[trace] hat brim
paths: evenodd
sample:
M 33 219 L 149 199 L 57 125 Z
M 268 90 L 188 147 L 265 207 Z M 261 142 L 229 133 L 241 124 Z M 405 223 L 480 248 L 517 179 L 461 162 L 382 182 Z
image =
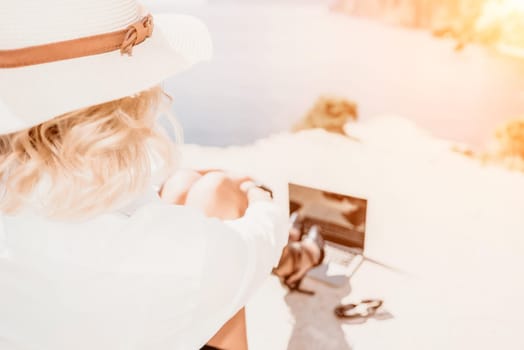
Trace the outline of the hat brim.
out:
M 154 15 L 155 29 L 152 36 L 142 43 L 134 47 L 132 56 L 121 55 L 119 51 L 67 60 L 18 68 L 0 69 L 0 134 L 10 133 L 36 125 L 68 112 L 135 94 L 161 83 L 165 79 L 182 71 L 201 61 L 210 59 L 212 52 L 211 38 L 205 24 L 191 16 L 172 14 Z

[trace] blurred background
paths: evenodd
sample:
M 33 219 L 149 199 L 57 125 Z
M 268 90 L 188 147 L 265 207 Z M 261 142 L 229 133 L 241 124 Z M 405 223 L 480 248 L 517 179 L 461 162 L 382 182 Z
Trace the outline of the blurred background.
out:
M 320 95 L 335 95 L 356 102 L 360 119 L 365 120 L 383 114 L 393 114 L 407 118 L 436 136 L 478 147 L 491 136 L 496 125 L 524 114 L 524 57 L 518 47 L 521 38 L 508 36 L 521 21 L 509 21 L 515 13 L 523 13 L 524 1 L 464 0 L 460 1 L 396 0 L 189 0 L 183 1 L 153 0 L 146 5 L 154 12 L 174 11 L 196 15 L 208 25 L 214 41 L 214 60 L 200 65 L 168 82 L 166 88 L 173 95 L 175 112 L 184 128 L 186 142 L 207 145 L 245 144 L 277 132 L 287 130 L 308 111 Z M 509 28 L 499 27 L 504 21 Z
M 266 178 L 284 179 L 289 182 L 366 199 L 365 256 L 401 269 L 397 270 L 366 260 L 347 284 L 337 288 L 305 278 L 305 288 L 317 292 L 314 297 L 287 292 L 277 280 L 270 279 L 247 307 L 248 338 L 251 350 L 266 349 L 524 349 L 524 339 L 520 336 L 524 312 L 524 279 L 516 277 L 523 263 L 524 151 L 524 0 L 195 0 L 179 1 L 157 0 L 147 4 L 154 11 L 175 11 L 195 15 L 207 23 L 214 41 L 215 58 L 167 82 L 166 90 L 174 97 L 174 111 L 183 125 L 187 143 L 221 146 L 250 144 L 264 138 L 261 142 L 245 147 L 213 148 L 190 145 L 184 146 L 184 168 L 225 168 Z M 332 312 L 335 304 L 370 298 L 385 300 L 385 308 L 394 318 L 354 324 L 337 319 Z M 340 129 L 286 133 L 299 124 L 311 128 L 336 120 Z M 357 110 L 358 122 L 352 121 Z

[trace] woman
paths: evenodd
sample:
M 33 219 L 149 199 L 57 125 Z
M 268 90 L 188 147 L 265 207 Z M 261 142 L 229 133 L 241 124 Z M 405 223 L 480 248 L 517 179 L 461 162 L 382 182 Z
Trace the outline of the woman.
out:
M 210 50 L 208 33 L 202 24 L 187 16 L 150 16 L 132 0 L 45 0 L 39 1 L 20 0 L 0 4 L 0 119 L 0 175 L 2 179 L 0 242 L 0 349 L 44 350 L 199 349 L 240 309 L 277 263 L 287 237 L 285 217 L 265 192 L 245 178 L 234 178 L 218 172 L 200 174 L 189 180 L 176 172 L 176 152 L 157 121 L 159 115 L 169 110 L 169 102 L 159 85 L 165 79 L 208 57 Z

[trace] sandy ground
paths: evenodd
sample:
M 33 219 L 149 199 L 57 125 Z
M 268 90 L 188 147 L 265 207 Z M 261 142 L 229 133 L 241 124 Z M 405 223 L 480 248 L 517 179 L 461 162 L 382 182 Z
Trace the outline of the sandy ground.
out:
M 360 350 L 391 349 L 524 349 L 524 340 L 520 335 L 524 318 L 524 281 L 519 274 L 523 261 L 524 244 L 522 212 L 524 193 L 524 179 L 521 174 L 484 166 L 449 151 L 446 144 L 429 139 L 395 119 L 390 119 L 357 134 L 365 143 L 356 143 L 346 138 L 316 130 L 293 134 L 278 135 L 245 147 L 218 148 L 184 147 L 186 164 L 196 168 L 229 168 L 263 178 L 286 179 L 291 182 L 349 194 L 369 199 L 365 253 L 404 271 L 401 275 L 370 264 L 363 264 L 351 279 L 351 288 L 334 289 L 309 280 L 305 286 L 318 291 L 314 297 L 288 293 L 275 278 L 271 278 L 247 306 L 248 336 L 253 350 L 272 349 L 356 349 Z M 341 299 L 354 301 L 369 298 L 381 298 L 393 318 L 386 320 L 372 320 L 361 325 L 338 321 L 333 315 L 333 308 Z M 355 124 L 350 130 L 357 133 Z
M 295 292 L 289 293 L 286 288 L 281 286 L 277 278 L 272 276 L 251 302 L 247 309 L 249 345 L 251 350 L 274 349 L 306 350 L 323 349 L 346 350 L 351 348 L 342 329 L 343 322 L 335 317 L 333 309 L 342 299 L 350 294 L 351 289 L 350 285 L 340 288 L 333 288 L 308 278 L 304 282 L 304 287 L 316 291 L 315 295 L 311 296 Z M 263 330 L 271 330 L 271 334 L 267 334 Z M 267 312 L 267 307 L 271 307 L 271 312 Z M 281 327 L 273 327 L 276 322 Z

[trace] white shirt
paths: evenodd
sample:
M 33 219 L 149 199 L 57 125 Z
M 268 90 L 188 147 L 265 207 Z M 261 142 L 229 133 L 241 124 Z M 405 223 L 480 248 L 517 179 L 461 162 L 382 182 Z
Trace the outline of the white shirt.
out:
M 122 213 L 111 213 L 78 224 L 54 221 L 32 214 L 21 214 L 3 217 L 0 233 L 0 350 L 154 350 L 199 349 L 233 315 L 239 310 L 270 273 L 272 267 L 277 263 L 283 247 L 287 241 L 286 216 L 274 203 L 258 202 L 251 205 L 242 219 L 225 222 L 208 218 L 193 209 L 154 201 L 142 206 L 129 216 Z

